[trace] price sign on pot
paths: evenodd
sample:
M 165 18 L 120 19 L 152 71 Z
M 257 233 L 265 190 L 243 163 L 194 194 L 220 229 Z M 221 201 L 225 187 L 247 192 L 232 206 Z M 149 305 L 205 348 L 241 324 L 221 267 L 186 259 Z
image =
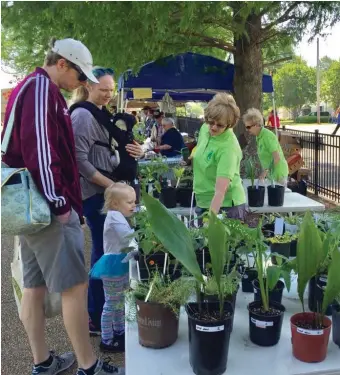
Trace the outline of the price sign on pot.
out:
M 208 327 L 204 326 L 196 325 L 196 329 L 197 331 L 206 332 L 215 332 L 224 331 L 224 325 L 217 326 L 213 327 Z
M 315 336 L 319 336 L 323 334 L 323 330 L 310 330 L 299 328 L 297 328 L 297 332 L 302 334 L 305 335 Z
M 251 318 L 251 322 L 256 325 L 256 327 L 260 328 L 264 328 L 273 326 L 273 322 L 271 321 L 263 321 L 257 320 L 253 318 Z

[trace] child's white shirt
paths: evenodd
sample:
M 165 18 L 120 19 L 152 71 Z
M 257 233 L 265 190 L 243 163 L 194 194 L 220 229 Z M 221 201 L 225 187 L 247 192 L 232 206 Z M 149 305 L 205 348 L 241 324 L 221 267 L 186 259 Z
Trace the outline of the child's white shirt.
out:
M 136 240 L 132 236 L 134 232 L 134 229 L 130 227 L 129 223 L 121 212 L 113 210 L 109 210 L 107 214 L 104 225 L 104 233 L 103 237 L 104 243 L 104 254 L 121 254 L 122 250 L 129 247 L 133 247 L 127 256 L 123 261 L 124 262 L 128 261 L 138 250 L 138 246 Z

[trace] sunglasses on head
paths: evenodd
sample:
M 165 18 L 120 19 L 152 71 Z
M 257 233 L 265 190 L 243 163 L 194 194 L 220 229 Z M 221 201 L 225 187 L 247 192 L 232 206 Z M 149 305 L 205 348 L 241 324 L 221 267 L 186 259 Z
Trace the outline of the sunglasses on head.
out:
M 106 75 L 114 76 L 114 70 L 110 68 L 96 68 L 93 70 L 93 74 L 94 74 L 96 78 L 100 78 Z
M 79 75 L 78 78 L 78 79 L 80 82 L 84 82 L 87 81 L 88 78 L 87 77 L 80 68 L 80 67 L 75 64 L 71 62 L 70 63 L 70 67 L 77 71 Z

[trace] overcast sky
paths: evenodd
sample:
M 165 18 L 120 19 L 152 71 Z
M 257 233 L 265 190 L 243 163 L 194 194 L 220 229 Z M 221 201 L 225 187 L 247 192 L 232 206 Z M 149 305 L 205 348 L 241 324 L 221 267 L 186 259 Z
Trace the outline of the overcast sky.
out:
M 325 38 L 320 38 L 320 58 L 326 55 L 333 59 L 340 59 L 340 50 L 339 46 L 340 34 L 340 23 L 339 23 L 331 29 L 327 30 L 331 33 Z M 316 38 L 312 43 L 308 44 L 308 36 L 305 36 L 302 41 L 295 50 L 296 54 L 299 55 L 307 61 L 308 65 L 312 66 L 316 66 Z M 8 83 L 12 80 L 12 76 L 4 73 L 1 68 L 0 75 L 0 88 L 7 88 L 13 86 Z

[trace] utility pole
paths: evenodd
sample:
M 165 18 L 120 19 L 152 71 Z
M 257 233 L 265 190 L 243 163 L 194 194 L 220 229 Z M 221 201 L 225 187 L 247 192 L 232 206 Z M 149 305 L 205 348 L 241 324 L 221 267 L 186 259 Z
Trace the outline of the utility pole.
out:
M 321 123 L 320 118 L 320 69 L 319 50 L 319 36 L 317 39 L 317 123 L 319 124 Z

